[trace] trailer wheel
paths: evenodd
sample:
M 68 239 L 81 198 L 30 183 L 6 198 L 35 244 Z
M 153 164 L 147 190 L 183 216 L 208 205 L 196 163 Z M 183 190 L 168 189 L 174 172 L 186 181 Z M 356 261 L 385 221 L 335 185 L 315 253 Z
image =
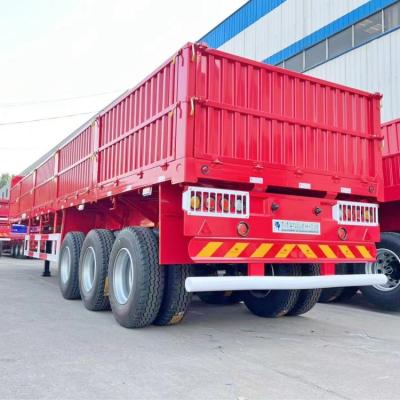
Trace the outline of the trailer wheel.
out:
M 322 290 L 321 293 L 319 300 L 320 303 L 329 303 L 335 301 L 343 292 L 344 288 L 342 287 L 334 287 L 332 288 L 327 288 Z M 335 274 L 339 275 L 344 274 L 347 272 L 346 264 L 336 264 L 335 267 Z
M 110 256 L 108 276 L 109 280 L 109 295 L 112 312 L 118 323 L 126 328 L 137 328 L 144 327 L 154 322 L 159 312 L 163 297 L 165 274 L 165 267 L 159 265 L 158 258 L 158 242 L 156 236 L 147 228 L 138 228 L 130 227 L 122 230 L 118 235 L 114 243 Z
M 79 265 L 79 285 L 82 301 L 87 309 L 93 311 L 110 310 L 110 305 L 108 295 L 108 266 L 110 253 L 114 242 L 114 236 L 112 232 L 104 229 L 93 229 L 87 235 L 82 246 Z
M 369 302 L 383 309 L 392 311 L 400 309 L 400 234 L 396 233 L 381 233 L 381 240 L 377 247 L 377 261 L 373 263 L 369 263 L 365 264 L 365 272 L 368 273 L 385 274 L 388 278 L 388 282 L 383 285 L 377 285 L 359 288 Z
M 301 290 L 297 301 L 291 310 L 286 314 L 292 316 L 296 316 L 304 314 L 311 310 L 315 305 L 318 301 L 321 293 L 321 289 L 307 289 L 305 290 Z M 320 275 L 320 264 L 307 264 L 302 266 L 301 267 L 303 276 L 313 276 Z
M 333 301 L 336 302 L 344 302 L 349 300 L 353 297 L 355 296 L 359 289 L 358 287 L 344 287 L 341 294 Z M 349 274 L 353 274 L 357 273 L 355 269 L 356 269 L 356 265 L 352 264 L 346 264 L 347 266 L 347 271 Z M 359 272 L 362 273 L 364 272 Z
M 181 322 L 185 315 L 191 300 L 192 294 L 185 290 L 185 279 L 191 275 L 191 265 L 169 265 L 164 267 L 166 276 L 165 279 L 165 285 L 163 298 L 159 312 L 154 322 L 155 325 L 163 326 L 164 325 L 172 325 Z
M 17 243 L 16 245 L 14 245 L 13 257 L 15 258 L 19 258 L 19 247 Z
M 298 290 L 267 290 L 265 291 L 246 291 L 242 293 L 243 300 L 247 308 L 254 314 L 261 317 L 279 317 L 287 314 L 295 305 L 299 297 L 300 291 Z M 272 275 L 279 276 L 297 276 L 301 275 L 301 267 L 297 264 L 281 264 L 279 265 L 265 264 L 265 274 L 268 276 Z
M 216 305 L 230 305 L 239 303 L 241 300 L 241 298 L 238 291 L 217 291 L 213 292 L 198 292 L 197 295 L 204 303 Z
M 24 259 L 26 258 L 24 254 L 24 242 L 18 244 L 18 258 L 20 259 Z
M 66 299 L 80 299 L 79 280 L 79 262 L 82 245 L 85 237 L 82 232 L 69 232 L 65 237 L 61 246 L 60 253 L 59 270 L 58 277 L 59 285 L 62 295 Z

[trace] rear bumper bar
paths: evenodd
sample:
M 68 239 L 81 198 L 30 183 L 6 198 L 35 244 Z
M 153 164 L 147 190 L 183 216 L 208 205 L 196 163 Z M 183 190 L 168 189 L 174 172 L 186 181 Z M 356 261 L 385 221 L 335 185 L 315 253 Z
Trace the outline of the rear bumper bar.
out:
M 382 285 L 387 282 L 386 276 L 382 274 L 355 274 L 353 275 L 338 275 L 316 276 L 290 277 L 277 276 L 273 277 L 269 276 L 247 277 L 249 276 L 237 277 L 188 277 L 185 282 L 185 287 L 188 292 L 219 291 L 248 290 L 280 290 L 303 289 L 310 289 L 339 287 Z

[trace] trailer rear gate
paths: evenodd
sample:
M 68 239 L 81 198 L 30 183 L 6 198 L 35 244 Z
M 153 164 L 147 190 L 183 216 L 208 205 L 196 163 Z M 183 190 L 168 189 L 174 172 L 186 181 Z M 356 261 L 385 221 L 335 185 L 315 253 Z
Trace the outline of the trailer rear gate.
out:
M 380 198 L 377 183 L 381 175 L 380 158 L 376 149 L 380 146 L 379 106 L 380 96 L 337 85 L 196 45 L 187 45 L 135 88 L 94 117 L 67 143 L 11 189 L 11 215 L 16 218 L 71 206 L 162 181 L 183 182 L 195 182 L 202 176 L 201 167 L 205 164 L 210 166 L 208 179 L 247 183 L 262 182 L 270 187 L 290 189 L 309 189 L 322 192 L 341 193 Z

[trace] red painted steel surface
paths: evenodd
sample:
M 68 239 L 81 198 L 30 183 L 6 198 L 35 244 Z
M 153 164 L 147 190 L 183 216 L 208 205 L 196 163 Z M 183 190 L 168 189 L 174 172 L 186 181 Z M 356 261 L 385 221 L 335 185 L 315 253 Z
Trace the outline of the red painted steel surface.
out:
M 375 226 L 354 226 L 346 225 L 347 238 L 344 242 L 340 240 L 338 234 L 339 223 L 332 218 L 332 207 L 336 204 L 336 200 L 311 197 L 293 196 L 251 192 L 250 197 L 250 217 L 244 221 L 249 225 L 249 234 L 245 237 L 240 237 L 237 233 L 237 227 L 241 219 L 232 218 L 206 217 L 184 214 L 184 235 L 192 238 L 188 247 L 190 256 L 193 260 L 211 263 L 225 259 L 225 262 L 254 262 L 261 258 L 263 262 L 302 262 L 306 259 L 310 262 L 349 262 L 372 261 L 375 256 L 374 243 L 380 241 L 379 228 Z M 273 232 L 274 220 L 306 221 L 320 225 L 320 233 L 310 234 Z M 358 245 L 366 245 L 368 251 L 363 255 L 358 251 Z M 340 250 L 343 245 L 350 246 L 351 251 L 346 255 Z M 236 244 L 240 244 L 238 251 L 230 251 Z M 278 210 L 272 211 L 272 204 L 278 205 Z M 279 252 L 286 245 L 289 252 Z M 206 245 L 211 242 L 214 244 L 207 250 Z M 314 211 L 317 208 L 321 211 L 317 216 Z M 230 253 L 236 261 L 230 260 Z M 264 245 L 257 251 L 259 245 Z
M 382 148 L 383 156 L 384 191 L 384 202 L 380 204 L 380 224 L 383 232 L 399 232 L 400 220 L 399 212 L 400 190 L 400 118 L 392 121 L 382 124 L 382 133 L 384 140 Z
M 98 114 L 69 142 L 64 145 L 45 162 L 12 188 L 11 216 L 20 219 L 22 214 L 33 215 L 73 206 L 164 181 L 181 182 L 195 182 L 202 178 L 249 184 L 250 177 L 261 178 L 263 187 L 277 187 L 295 189 L 302 187 L 335 195 L 341 191 L 350 189 L 353 195 L 379 197 L 381 173 L 381 162 L 379 149 L 379 96 L 333 84 L 200 46 L 187 45 L 135 88 Z M 208 166 L 207 177 L 200 171 L 203 164 Z
M 383 163 L 384 185 L 384 196 L 385 202 L 398 201 L 400 200 L 400 119 L 391 121 L 382 125 L 382 133 L 384 138 L 383 153 Z
M 0 241 L 7 240 L 10 238 L 9 225 L 8 214 L 9 216 L 9 201 L 4 199 L 0 199 Z
M 200 57 L 197 63 L 196 96 L 200 98 L 195 123 L 195 157 L 223 163 L 223 173 L 234 173 L 240 163 L 245 167 L 239 172 L 245 175 L 244 180 L 248 175 L 262 176 L 267 185 L 297 188 L 303 184 L 312 190 L 339 192 L 343 186 L 350 188 L 353 194 L 372 195 L 367 191 L 371 185 L 376 190 L 375 184 L 381 179 L 381 159 L 377 148 L 380 134 L 379 117 L 379 95 L 373 95 L 328 83 L 245 60 L 219 52 L 209 52 L 206 56 Z

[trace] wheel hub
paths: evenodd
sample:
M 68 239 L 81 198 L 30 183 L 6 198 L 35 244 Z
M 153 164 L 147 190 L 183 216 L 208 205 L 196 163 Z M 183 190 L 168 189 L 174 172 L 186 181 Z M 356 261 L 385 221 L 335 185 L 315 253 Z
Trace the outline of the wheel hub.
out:
M 400 285 L 400 260 L 398 256 L 392 251 L 388 249 L 380 248 L 377 252 L 377 258 L 376 262 L 366 264 L 366 273 L 383 274 L 387 276 L 388 280 L 386 284 L 380 285 L 374 285 L 373 287 L 381 291 L 392 291 Z
M 96 267 L 97 269 L 95 254 L 93 247 L 88 247 L 85 251 L 83 258 L 82 265 L 82 286 L 83 290 L 87 293 L 93 288 L 96 272 Z
M 70 275 L 71 267 L 71 255 L 69 247 L 65 247 L 61 255 L 60 266 L 60 277 L 63 284 L 67 284 Z
M 132 258 L 130 253 L 127 248 L 123 248 L 119 250 L 119 251 L 115 259 L 114 267 L 113 282 L 114 293 L 116 301 L 121 305 L 126 304 L 131 293 L 133 287 L 134 277 L 134 272 Z

